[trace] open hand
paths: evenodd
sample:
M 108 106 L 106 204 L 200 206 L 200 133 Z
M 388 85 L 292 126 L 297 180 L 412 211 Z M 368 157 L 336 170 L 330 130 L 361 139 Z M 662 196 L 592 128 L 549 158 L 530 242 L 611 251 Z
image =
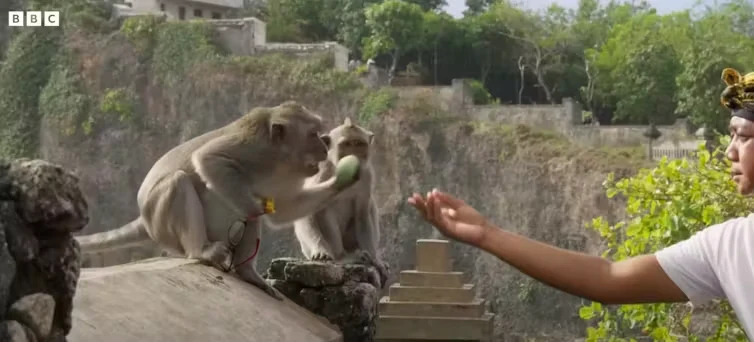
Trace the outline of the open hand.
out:
M 482 242 L 488 228 L 487 221 L 481 214 L 461 200 L 435 189 L 427 195 L 426 199 L 421 197 L 419 193 L 414 193 L 412 197 L 408 198 L 408 202 L 418 210 L 424 218 L 440 231 L 444 236 L 466 243 L 477 246 Z

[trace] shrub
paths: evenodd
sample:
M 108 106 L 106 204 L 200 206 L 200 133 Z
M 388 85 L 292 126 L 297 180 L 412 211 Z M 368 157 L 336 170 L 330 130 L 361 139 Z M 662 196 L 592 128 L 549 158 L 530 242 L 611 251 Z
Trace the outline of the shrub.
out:
M 729 164 L 722 156 L 721 148 L 711 153 L 700 146 L 696 161 L 684 159 L 668 161 L 666 157 L 654 168 L 641 170 L 636 176 L 617 181 L 611 176 L 605 182 L 609 198 L 618 195 L 626 197 L 627 219 L 611 226 L 602 216 L 595 219 L 588 226 L 598 231 L 609 247 L 603 255 L 617 261 L 647 253 L 651 253 L 688 238 L 702 229 L 735 217 L 748 215 L 754 205 L 754 199 L 745 197 L 737 193 L 728 172 Z M 588 328 L 588 341 L 622 341 L 637 340 L 638 336 L 630 336 L 638 329 L 655 340 L 664 341 L 677 341 L 679 336 L 686 336 L 690 342 L 701 339 L 688 328 L 692 311 L 682 304 L 623 305 L 614 310 L 610 310 L 597 303 L 580 308 L 581 319 L 598 322 L 596 326 Z M 726 341 L 745 340 L 745 336 L 738 322 L 734 320 L 730 306 L 723 300 L 717 308 L 720 314 L 716 321 L 716 333 L 706 341 Z

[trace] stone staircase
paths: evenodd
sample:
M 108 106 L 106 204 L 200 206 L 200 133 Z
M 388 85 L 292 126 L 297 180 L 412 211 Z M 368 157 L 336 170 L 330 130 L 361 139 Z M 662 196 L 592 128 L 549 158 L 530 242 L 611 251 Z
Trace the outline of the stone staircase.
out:
M 474 284 L 463 284 L 463 272 L 454 272 L 449 254 L 449 242 L 445 240 L 419 239 L 416 246 L 416 270 L 401 270 L 399 282 L 390 286 L 389 295 L 380 299 L 376 338 L 380 342 L 440 341 L 490 341 L 493 314 L 486 312 L 484 300 L 475 298 Z

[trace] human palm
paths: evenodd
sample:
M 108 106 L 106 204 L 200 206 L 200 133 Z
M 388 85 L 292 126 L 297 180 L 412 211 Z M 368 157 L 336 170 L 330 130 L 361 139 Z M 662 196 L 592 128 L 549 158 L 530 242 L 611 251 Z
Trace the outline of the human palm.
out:
M 487 228 L 486 219 L 477 211 L 463 201 L 443 192 L 434 190 L 424 198 L 415 192 L 408 200 L 422 215 L 424 219 L 431 223 L 444 235 L 450 238 L 474 245 L 478 245 L 483 240 Z

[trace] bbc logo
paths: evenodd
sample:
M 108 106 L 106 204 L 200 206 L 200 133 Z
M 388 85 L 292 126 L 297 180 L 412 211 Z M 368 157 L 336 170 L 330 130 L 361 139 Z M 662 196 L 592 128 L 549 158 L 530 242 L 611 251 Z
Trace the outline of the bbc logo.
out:
M 60 26 L 60 11 L 9 11 L 9 26 L 29 26 L 33 27 L 42 26 Z

